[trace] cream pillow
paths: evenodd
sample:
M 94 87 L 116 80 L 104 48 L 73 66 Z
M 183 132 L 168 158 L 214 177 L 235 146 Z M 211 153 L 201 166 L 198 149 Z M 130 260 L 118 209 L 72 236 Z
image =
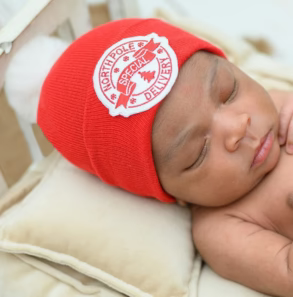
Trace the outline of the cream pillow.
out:
M 85 293 L 93 293 L 98 286 L 98 281 L 128 296 L 147 296 L 170 297 L 196 296 L 197 285 L 201 262 L 194 248 L 191 236 L 191 222 L 189 210 L 175 205 L 166 205 L 151 199 L 141 198 L 118 189 L 104 184 L 95 177 L 75 167 L 58 155 L 40 183 L 25 197 L 7 205 L 7 197 L 0 201 L 0 250 L 18 255 L 24 261 L 58 278 Z
M 52 276 L 38 269 L 36 269 L 31 265 L 20 259 L 18 255 L 0 252 L 0 296 L 3 297 L 65 297 L 89 297 L 88 293 L 83 293 L 76 290 L 72 284 L 68 284 L 59 280 L 54 276 Z M 96 281 L 95 288 L 95 292 L 90 293 L 90 297 L 121 297 L 125 296 L 110 289 L 104 285 Z

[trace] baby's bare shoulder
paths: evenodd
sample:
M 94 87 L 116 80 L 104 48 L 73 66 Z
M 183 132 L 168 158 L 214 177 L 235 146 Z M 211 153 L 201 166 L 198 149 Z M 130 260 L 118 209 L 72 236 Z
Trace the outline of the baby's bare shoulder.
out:
M 193 237 L 195 245 L 203 258 L 217 273 L 226 278 L 243 284 L 256 290 L 264 292 L 271 295 L 286 296 L 291 296 L 287 293 L 292 291 L 292 287 L 293 283 L 287 272 L 289 267 L 293 267 L 291 262 L 287 259 L 291 259 L 292 241 L 284 236 L 275 232 L 268 230 L 257 224 L 246 220 L 239 210 L 238 212 L 224 207 L 219 209 L 193 208 Z
M 219 237 L 219 233 L 223 239 L 228 237 L 232 235 L 239 234 L 239 228 L 242 234 L 246 234 L 250 232 L 260 231 L 263 228 L 254 222 L 253 218 L 250 218 L 249 214 L 246 213 L 244 209 L 234 207 L 233 205 L 224 207 L 216 208 L 194 207 L 192 210 L 192 221 L 193 235 L 194 239 L 198 244 L 202 239 L 206 241 L 207 237 L 214 238 Z

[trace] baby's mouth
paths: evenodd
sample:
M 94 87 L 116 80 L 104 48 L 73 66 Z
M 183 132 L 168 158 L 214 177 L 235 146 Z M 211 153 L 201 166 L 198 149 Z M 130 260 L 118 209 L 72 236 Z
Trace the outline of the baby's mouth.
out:
M 274 138 L 274 134 L 272 128 L 260 141 L 260 143 L 255 152 L 254 158 L 252 162 L 251 167 L 254 167 L 263 163 L 267 158 L 269 154 L 273 144 Z

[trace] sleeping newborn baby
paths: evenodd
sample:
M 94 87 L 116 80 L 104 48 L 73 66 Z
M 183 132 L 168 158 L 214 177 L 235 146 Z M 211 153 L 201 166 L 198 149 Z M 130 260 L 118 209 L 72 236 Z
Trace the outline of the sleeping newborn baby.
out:
M 89 32 L 73 43 L 58 60 L 51 70 L 43 86 L 38 111 L 38 122 L 45 135 L 62 155 L 75 165 L 95 175 L 108 184 L 118 187 L 142 197 L 151 197 L 165 203 L 184 202 L 191 205 L 193 217 L 193 235 L 196 246 L 205 260 L 217 272 L 227 278 L 268 294 L 287 297 L 293 295 L 293 254 L 291 248 L 293 237 L 291 226 L 293 222 L 293 184 L 290 179 L 290 174 L 293 170 L 293 159 L 290 155 L 293 127 L 290 120 L 293 112 L 292 94 L 275 91 L 269 95 L 263 88 L 234 65 L 227 61 L 222 51 L 209 43 L 167 23 L 154 19 L 126 19 L 108 23 Z M 286 142 L 286 151 L 279 146 Z
M 193 237 L 196 245 L 203 258 L 220 275 L 260 291 L 277 296 L 293 296 L 293 157 L 280 148 L 278 136 L 288 132 L 287 149 L 291 154 L 289 143 L 292 138 L 292 122 L 289 121 L 293 111 L 293 96 L 285 93 L 272 92 L 272 99 L 262 87 L 225 59 L 207 53 L 201 52 L 194 55 L 185 63 L 171 92 L 158 111 L 153 128 L 153 147 L 155 164 L 163 188 L 171 195 L 179 199 L 197 205 L 192 207 L 193 221 Z M 281 126 L 278 125 L 281 108 Z M 279 139 L 282 144 L 285 139 Z

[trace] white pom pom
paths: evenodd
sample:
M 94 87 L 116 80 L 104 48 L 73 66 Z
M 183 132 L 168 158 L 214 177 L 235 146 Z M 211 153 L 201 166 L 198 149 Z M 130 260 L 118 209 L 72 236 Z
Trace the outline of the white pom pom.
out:
M 9 103 L 16 113 L 29 122 L 35 123 L 37 119 L 37 111 L 39 98 L 42 85 L 52 66 L 68 46 L 68 43 L 58 38 L 45 36 L 37 36 L 21 48 L 12 58 L 6 73 L 4 86 L 7 98 Z

